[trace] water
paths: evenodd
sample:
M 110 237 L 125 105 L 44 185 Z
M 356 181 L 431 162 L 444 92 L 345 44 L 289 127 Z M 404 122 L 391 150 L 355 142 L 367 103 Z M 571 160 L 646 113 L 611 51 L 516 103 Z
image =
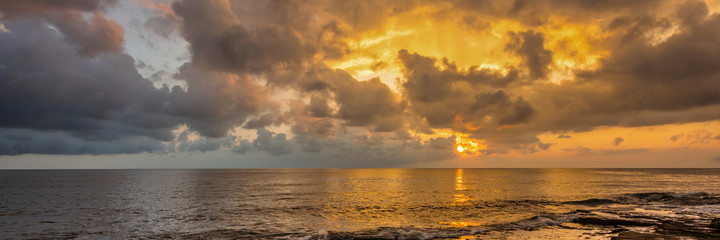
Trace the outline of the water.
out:
M 439 238 L 508 237 L 551 232 L 572 239 L 576 233 L 603 239 L 617 232 L 618 226 L 587 224 L 587 218 L 648 220 L 657 223 L 643 228 L 629 226 L 622 229 L 638 232 L 663 233 L 660 221 L 678 221 L 701 232 L 712 232 L 702 226 L 720 214 L 720 169 L 263 169 L 259 170 L 56 170 L 0 171 L 0 236 L 10 239 L 43 238 L 263 238 L 305 239 L 340 238 Z

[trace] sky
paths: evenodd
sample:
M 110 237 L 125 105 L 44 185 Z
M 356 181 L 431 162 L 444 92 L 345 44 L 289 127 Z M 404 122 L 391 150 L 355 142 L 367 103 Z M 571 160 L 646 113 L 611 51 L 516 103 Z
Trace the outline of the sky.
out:
M 68 168 L 162 168 L 487 167 L 720 167 L 720 0 L 596 0 L 592 1 L 546 0 L 354 1 L 312 0 L 284 1 L 186 0 L 29 0 L 0 2 L 0 169 Z

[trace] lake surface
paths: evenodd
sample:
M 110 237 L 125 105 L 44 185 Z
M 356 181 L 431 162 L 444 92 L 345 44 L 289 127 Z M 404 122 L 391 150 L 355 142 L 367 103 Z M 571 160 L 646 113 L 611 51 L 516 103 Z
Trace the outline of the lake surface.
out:
M 582 237 L 604 239 L 626 232 L 636 232 L 640 234 L 673 234 L 661 224 L 677 222 L 699 234 L 712 234 L 712 229 L 704 227 L 714 218 L 720 217 L 720 169 L 256 169 L 233 169 L 225 170 L 0 170 L 0 234 L 4 239 L 57 238 L 95 239 L 102 238 L 194 238 L 325 239 L 373 238 L 406 239 L 510 238 L 528 236 L 532 238 L 571 239 Z M 622 224 L 603 222 L 623 219 L 635 221 Z

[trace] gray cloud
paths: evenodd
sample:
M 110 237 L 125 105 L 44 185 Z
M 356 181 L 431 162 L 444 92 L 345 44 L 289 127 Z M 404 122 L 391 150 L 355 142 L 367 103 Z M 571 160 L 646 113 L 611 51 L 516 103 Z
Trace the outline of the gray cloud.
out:
M 591 130 L 599 126 L 641 126 L 714 120 L 720 118 L 720 48 L 717 44 L 720 16 L 710 14 L 704 2 L 672 3 L 676 13 L 661 16 L 655 11 L 659 1 L 573 1 L 557 0 L 535 1 L 456 1 L 440 4 L 417 1 L 309 1 L 178 1 L 171 6 L 174 13 L 160 12 L 143 26 L 165 38 L 177 30 L 188 41 L 192 58 L 175 73 L 157 72 L 150 80 L 171 76 L 186 83 L 186 88 L 155 87 L 138 73 L 133 59 L 123 52 L 123 28 L 102 13 L 113 1 L 54 1 L 32 0 L 0 2 L 3 23 L 9 31 L 0 33 L 0 123 L 3 154 L 45 153 L 75 154 L 128 153 L 163 151 L 163 143 L 177 144 L 175 151 L 202 152 L 226 149 L 241 154 L 257 150 L 278 157 L 302 149 L 304 155 L 324 153 L 357 161 L 411 161 L 409 156 L 447 158 L 453 155 L 451 137 L 420 141 L 412 132 L 432 133 L 432 128 L 446 128 L 488 141 L 487 155 L 515 151 L 526 153 L 550 149 L 551 144 L 540 142 L 536 134 L 543 131 L 566 132 Z M 523 63 L 498 71 L 476 66 L 460 68 L 450 59 L 429 57 L 401 49 L 397 56 L 404 69 L 399 95 L 376 78 L 360 82 L 347 72 L 330 68 L 321 62 L 330 59 L 340 59 L 351 51 L 347 40 L 383 24 L 386 17 L 404 13 L 426 3 L 438 8 L 427 15 L 438 18 L 458 14 L 453 21 L 482 32 L 493 28 L 483 17 L 517 19 L 526 30 L 508 33 L 511 40 L 503 49 L 521 58 Z M 573 80 L 557 84 L 531 80 L 546 78 L 553 63 L 553 53 L 544 47 L 547 36 L 532 28 L 547 22 L 551 15 L 583 22 L 601 18 L 609 20 L 599 27 L 613 34 L 601 46 L 609 50 L 597 69 L 578 73 Z M 713 139 L 710 133 L 687 133 L 672 140 L 690 143 L 707 143 Z M 668 30 L 679 23 L 678 32 L 662 43 L 650 44 L 650 31 Z M 645 151 L 641 149 L 592 150 L 580 147 L 566 150 L 586 154 L 615 154 Z M 183 124 L 201 136 L 199 140 L 177 139 L 171 130 Z M 269 97 L 277 90 L 290 92 L 300 97 L 289 101 L 289 110 Z M 227 133 L 236 126 L 257 130 L 258 139 L 240 139 Z M 265 129 L 284 124 L 290 126 L 294 139 Z M 623 139 L 618 137 L 612 143 L 618 147 Z M 377 62 L 376 68 L 383 68 L 385 63 Z
M 707 16 L 707 9 L 702 2 L 689 1 L 686 5 L 691 4 L 691 8 L 680 8 L 677 15 L 682 16 L 690 14 L 694 17 L 682 19 L 682 32 L 676 34 L 656 46 L 650 46 L 646 41 L 630 43 L 625 42 L 623 46 L 619 46 L 612 57 L 603 60 L 601 68 L 593 72 L 579 75 L 591 81 L 600 81 L 613 85 L 613 90 L 610 96 L 612 100 L 607 106 L 614 111 L 645 110 L 671 111 L 695 107 L 702 107 L 720 103 L 720 85 L 716 79 L 720 71 L 720 47 L 713 43 L 717 41 L 717 34 L 712 30 L 720 26 L 720 15 Z
M 542 33 L 537 33 L 532 30 L 515 33 L 513 32 L 509 33 L 512 40 L 506 45 L 506 49 L 516 54 L 522 58 L 524 65 L 528 68 L 531 79 L 540 79 L 546 77 L 550 66 L 552 63 L 552 52 L 544 48 L 544 37 Z
M 511 72 L 504 76 L 499 73 L 476 67 L 471 67 L 465 70 L 460 70 L 446 59 L 441 60 L 445 69 L 441 70 L 434 66 L 437 60 L 404 50 L 400 50 L 399 57 L 406 69 L 405 76 L 408 80 L 403 83 L 403 91 L 410 104 L 410 108 L 417 114 L 426 119 L 432 127 L 450 127 L 458 116 L 467 121 L 474 122 L 479 126 L 485 125 L 489 122 L 498 125 L 507 125 L 523 123 L 527 122 L 534 112 L 533 107 L 521 97 L 514 98 L 509 96 L 501 87 L 516 79 L 515 73 Z M 479 121 L 483 121 L 481 125 Z
M 286 135 L 282 133 L 274 133 L 265 129 L 257 129 L 257 138 L 253 142 L 253 146 L 259 149 L 259 150 L 267 152 L 272 155 L 278 156 L 283 155 L 290 154 L 292 151 L 291 143 L 286 139 Z
M 624 140 L 624 139 L 620 137 L 615 138 L 612 142 L 614 144 L 612 145 L 619 146 Z
M 56 23 L 61 34 L 46 26 L 46 20 L 18 15 L 3 22 L 8 31 L 0 34 L 0 112 L 0 127 L 33 130 L 44 132 L 58 132 L 59 136 L 68 136 L 72 138 L 55 148 L 45 144 L 31 144 L 26 142 L 8 143 L 8 146 L 22 146 L 23 151 L 6 153 L 68 153 L 78 154 L 83 148 L 96 155 L 106 148 L 108 153 L 126 153 L 156 150 L 164 142 L 173 140 L 172 129 L 184 123 L 203 136 L 218 137 L 226 136 L 228 129 L 241 124 L 251 115 L 271 109 L 274 105 L 267 100 L 266 91 L 246 77 L 197 69 L 188 63 L 174 76 L 187 82 L 187 90 L 178 87 L 157 89 L 137 72 L 134 60 L 128 55 L 82 40 L 67 41 L 71 36 L 63 34 L 94 24 L 103 24 L 100 13 L 96 13 L 89 18 L 90 23 L 81 20 Z M 217 149 L 221 144 L 219 139 L 209 139 L 184 147 L 190 151 L 209 151 Z M 93 140 L 129 145 L 112 148 L 91 144 Z M 137 145 L 125 139 L 141 139 L 148 147 L 135 150 Z M 79 16 L 80 13 L 69 10 L 61 16 Z M 17 133 L 33 135 L 41 134 L 32 131 Z M 113 35 L 113 31 L 107 32 L 98 27 L 98 31 Z M 5 138 L 7 143 L 17 138 Z M 94 34 L 92 28 L 85 33 Z
M 44 11 L 76 10 L 85 11 L 93 11 L 102 9 L 110 5 L 114 4 L 117 0 L 68 0 L 64 1 L 44 0 L 26 0 L 22 1 L 3 1 L 0 5 L 0 10 L 4 13 L 5 17 L 13 17 L 19 15 L 29 14 Z
M 7 155 L 32 154 L 64 154 L 81 155 L 88 154 L 92 155 L 105 154 L 126 154 L 148 152 L 164 152 L 166 146 L 161 142 L 145 136 L 132 136 L 119 139 L 109 140 L 89 140 L 73 136 L 63 132 L 54 131 L 52 132 L 26 129 L 0 128 L 0 155 Z
M 225 136 L 230 128 L 244 123 L 249 116 L 265 110 L 272 110 L 273 104 L 268 98 L 268 93 L 258 84 L 250 80 L 248 76 L 240 76 L 212 71 L 201 70 L 190 64 L 184 64 L 175 78 L 186 81 L 188 87 L 185 92 L 179 87 L 173 87 L 171 94 L 171 101 L 168 105 L 169 112 L 182 117 L 191 129 L 196 130 L 204 136 L 217 137 Z
M 165 93 L 153 87 L 151 83 L 140 76 L 135 69 L 133 59 L 123 54 L 110 54 L 94 59 L 89 59 L 77 54 L 73 47 L 65 43 L 57 33 L 46 27 L 39 20 L 10 20 L 4 24 L 12 33 L 0 33 L 0 65 L 4 66 L 0 70 L 0 126 L 5 127 L 64 131 L 83 139 L 114 140 L 126 135 L 148 136 L 155 139 L 166 140 L 172 138 L 168 130 L 178 123 L 157 112 L 161 109 Z
M 229 2 L 217 1 L 179 1 L 173 3 L 172 7 L 176 14 L 183 19 L 181 31 L 185 39 L 190 43 L 193 63 L 204 68 L 232 72 L 259 72 L 267 70 L 277 64 L 298 64 L 302 62 L 304 48 L 297 36 L 293 34 L 291 30 L 277 26 L 259 26 L 254 31 L 250 32 L 243 26 L 239 24 L 237 17 L 232 11 Z
M 144 27 L 150 30 L 157 35 L 167 39 L 176 30 L 175 23 L 174 19 L 169 17 L 161 16 L 152 17 L 145 21 Z
M 299 84 L 301 89 L 309 93 L 316 94 L 311 100 L 309 108 L 312 115 L 319 117 L 331 115 L 329 106 L 327 101 L 332 98 L 338 106 L 337 112 L 332 115 L 346 121 L 347 126 L 367 126 L 377 131 L 392 131 L 398 129 L 402 124 L 402 116 L 405 106 L 389 87 L 376 78 L 365 81 L 358 81 L 344 71 L 331 69 L 324 67 L 310 68 L 300 80 Z
M 63 37 L 77 47 L 80 54 L 87 56 L 95 56 L 107 52 L 121 52 L 123 43 L 123 28 L 116 22 L 107 18 L 99 11 L 116 1 L 87 1 L 83 0 L 55 1 L 29 0 L 31 1 L 5 1 L 0 4 L 0 12 L 5 20 L 9 19 L 26 18 L 40 18 L 53 25 L 61 32 Z M 86 19 L 81 13 L 84 12 L 93 12 L 93 15 Z

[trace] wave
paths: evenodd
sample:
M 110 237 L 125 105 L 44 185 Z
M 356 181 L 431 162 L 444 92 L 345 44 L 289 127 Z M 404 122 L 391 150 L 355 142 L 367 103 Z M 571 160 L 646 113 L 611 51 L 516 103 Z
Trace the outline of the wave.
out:
M 519 230 L 532 231 L 543 229 L 571 229 L 586 233 L 589 229 L 605 229 L 599 233 L 608 238 L 615 236 L 619 233 L 623 235 L 632 236 L 639 234 L 635 229 L 646 227 L 656 229 L 656 235 L 665 238 L 673 239 L 684 236 L 702 239 L 720 239 L 720 234 L 707 227 L 711 219 L 685 218 L 679 216 L 667 217 L 663 218 L 652 215 L 643 215 L 634 211 L 600 211 L 577 210 L 569 212 L 556 214 L 543 214 L 513 222 L 478 226 L 421 228 L 411 227 L 383 227 L 372 229 L 356 231 L 342 231 L 316 230 L 312 232 L 280 232 L 233 230 L 213 230 L 196 234 L 166 236 L 162 235 L 149 238 L 165 239 L 169 238 L 182 239 L 295 239 L 310 240 L 343 239 L 435 239 L 461 238 L 471 236 L 482 238 L 499 232 L 503 236 L 513 236 L 504 234 L 511 234 Z M 646 194 L 634 194 L 640 199 L 663 199 L 668 197 L 660 198 Z M 691 194 L 689 195 L 676 195 L 671 198 L 686 198 L 692 196 L 702 196 L 706 194 Z
M 333 239 L 437 239 L 460 238 L 467 236 L 486 236 L 500 232 L 506 233 L 521 230 L 556 229 L 572 229 L 583 231 L 590 229 L 584 226 L 595 226 L 606 230 L 604 234 L 626 232 L 631 235 L 633 228 L 651 227 L 668 236 L 705 236 L 720 237 L 709 231 L 706 226 L 720 211 L 720 195 L 703 192 L 683 193 L 661 192 L 643 192 L 614 195 L 606 198 L 593 198 L 566 202 L 524 200 L 478 203 L 468 206 L 457 206 L 461 211 L 463 207 L 478 207 L 499 210 L 508 206 L 518 205 L 523 206 L 572 205 L 592 206 L 593 208 L 585 208 L 579 207 L 565 213 L 539 213 L 532 217 L 512 222 L 461 227 L 445 226 L 424 228 L 414 227 L 383 227 L 354 231 L 340 231 L 311 229 L 297 230 L 293 232 L 244 230 L 221 229 L 189 234 L 153 236 L 149 238 L 210 239 L 297 239 L 310 240 Z M 426 211 L 421 208 L 414 211 Z M 431 205 L 426 208 L 436 208 Z M 681 234 L 678 229 L 684 229 Z M 637 205 L 631 207 L 625 205 Z M 306 209 L 310 211 L 318 209 Z
M 577 201 L 567 201 L 562 203 L 568 204 L 592 206 L 615 204 L 636 204 L 659 203 L 666 203 L 688 205 L 697 205 L 716 204 L 720 203 L 720 195 L 716 194 L 712 194 L 705 192 L 682 193 L 664 192 L 646 192 L 642 193 L 634 193 L 624 194 L 608 198 L 595 198 Z

